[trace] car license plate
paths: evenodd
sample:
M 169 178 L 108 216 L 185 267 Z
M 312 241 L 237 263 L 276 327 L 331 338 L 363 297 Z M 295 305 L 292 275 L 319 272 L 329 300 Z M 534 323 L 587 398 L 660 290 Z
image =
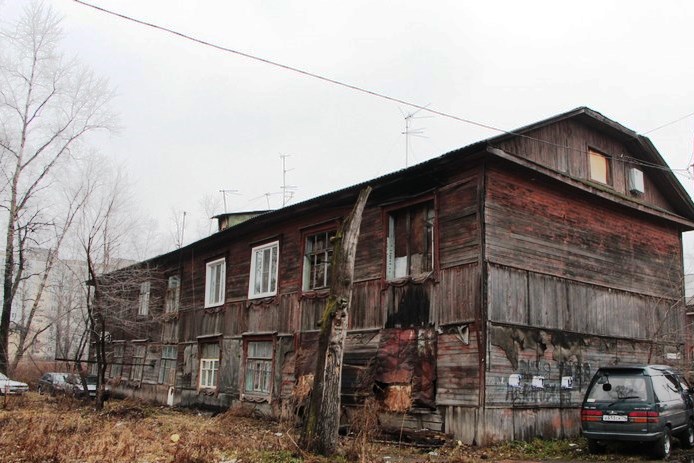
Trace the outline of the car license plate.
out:
M 629 418 L 625 415 L 603 415 L 603 421 L 618 422 L 627 422 Z

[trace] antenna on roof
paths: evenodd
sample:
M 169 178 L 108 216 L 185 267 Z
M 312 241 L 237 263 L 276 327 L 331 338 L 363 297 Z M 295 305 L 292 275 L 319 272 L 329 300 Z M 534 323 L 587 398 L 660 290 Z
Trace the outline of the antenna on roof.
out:
M 224 189 L 220 189 L 219 192 L 222 193 L 223 197 L 223 201 L 224 211 L 225 214 L 228 213 L 227 209 L 227 205 L 226 198 L 227 193 L 232 194 L 239 194 L 238 190 Z
M 283 182 L 281 187 L 283 198 L 282 204 L 283 208 L 293 197 L 294 193 L 297 188 L 296 186 L 287 185 L 286 180 L 286 174 L 290 171 L 295 169 L 286 169 L 286 158 L 292 155 L 279 155 L 282 160 L 283 176 Z
M 430 118 L 434 116 L 423 116 L 415 117 L 415 115 L 423 109 L 425 109 L 431 104 L 427 104 L 427 105 L 413 112 L 407 113 L 400 109 L 402 115 L 405 121 L 405 129 L 401 134 L 405 135 L 406 140 L 405 147 L 405 167 L 409 167 L 409 158 L 410 142 L 409 137 L 414 136 L 422 138 L 428 138 L 423 135 L 425 128 L 413 129 L 410 126 L 411 120 L 418 119 Z

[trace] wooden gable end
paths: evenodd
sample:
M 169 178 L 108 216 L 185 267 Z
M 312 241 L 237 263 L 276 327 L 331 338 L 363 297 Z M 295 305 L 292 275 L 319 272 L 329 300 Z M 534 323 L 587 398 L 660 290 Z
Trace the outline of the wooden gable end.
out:
M 588 125 L 575 118 L 570 118 L 551 123 L 526 132 L 521 136 L 504 139 L 490 145 L 515 156 L 527 159 L 562 174 L 587 183 L 630 200 L 673 213 L 678 213 L 678 208 L 664 193 L 665 186 L 662 181 L 663 169 L 648 167 L 653 163 L 633 137 Z M 591 172 L 590 152 L 604 156 L 607 161 L 607 181 L 596 180 Z M 633 168 L 642 173 L 643 183 L 642 192 L 637 192 L 630 180 Z

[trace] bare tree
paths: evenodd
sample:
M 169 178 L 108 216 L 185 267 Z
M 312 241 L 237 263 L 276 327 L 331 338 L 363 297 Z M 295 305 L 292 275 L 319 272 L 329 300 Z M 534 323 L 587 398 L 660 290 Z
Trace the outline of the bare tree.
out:
M 73 156 L 88 134 L 97 130 L 112 127 L 115 119 L 107 107 L 112 95 L 105 81 L 74 61 L 64 59 L 58 48 L 61 36 L 60 19 L 50 8 L 41 3 L 31 3 L 25 8 L 23 16 L 10 29 L 0 32 L 0 164 L 2 168 L 0 207 L 7 211 L 2 308 L 0 324 L 0 371 L 6 372 L 8 367 L 8 346 L 12 305 L 20 282 L 24 276 L 24 253 L 28 245 L 53 222 L 53 217 L 47 217 L 39 202 L 45 189 L 51 188 L 51 173 L 62 163 Z M 57 253 L 59 248 L 53 247 L 52 253 Z
M 340 415 L 340 393 L 343 357 L 352 293 L 352 285 L 356 251 L 363 211 L 372 187 L 366 187 L 361 191 L 353 209 L 334 238 L 330 292 L 322 315 L 313 388 L 302 435 L 302 445 L 304 449 L 331 456 L 336 450 Z

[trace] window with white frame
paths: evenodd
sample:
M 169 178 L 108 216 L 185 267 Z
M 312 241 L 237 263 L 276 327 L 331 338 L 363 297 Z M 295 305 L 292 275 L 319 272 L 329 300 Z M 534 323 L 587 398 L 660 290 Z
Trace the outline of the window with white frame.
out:
M 121 343 L 113 345 L 113 350 L 111 362 L 110 375 L 111 379 L 112 378 L 122 377 L 122 371 L 124 351 L 124 345 Z
M 130 379 L 134 381 L 141 381 L 143 375 L 144 365 L 146 353 L 146 345 L 138 344 L 134 345 L 133 360 L 130 375 Z
M 255 298 L 272 296 L 277 293 L 277 277 L 278 271 L 279 241 L 252 248 L 251 269 L 248 298 Z
M 225 291 L 225 259 L 223 258 L 206 263 L 206 278 L 205 301 L 205 307 L 212 307 L 221 305 L 224 303 Z
M 247 344 L 245 370 L 245 384 L 244 389 L 245 393 L 253 395 L 270 395 L 272 386 L 272 373 L 273 341 L 249 341 Z
M 331 263 L 333 252 L 333 239 L 336 234 L 336 230 L 331 230 L 310 235 L 306 238 L 304 259 L 303 276 L 303 286 L 304 290 L 314 290 L 328 287 L 330 283 L 331 271 Z
M 219 367 L 220 348 L 218 343 L 200 344 L 200 363 L 199 384 L 200 388 L 207 388 L 209 389 L 217 387 L 217 378 Z
M 150 287 L 150 282 L 149 281 L 141 283 L 140 288 L 139 298 L 138 315 L 143 316 L 148 315 L 149 311 Z
M 390 212 L 388 216 L 387 258 L 386 269 L 387 279 L 394 279 L 409 276 L 417 276 L 431 272 L 434 268 L 434 233 L 435 213 L 433 201 L 428 201 Z
M 159 375 L 159 383 L 172 385 L 175 383 L 175 379 L 177 355 L 177 348 L 173 345 L 166 345 L 162 347 Z
M 169 276 L 168 278 L 166 295 L 165 300 L 165 313 L 177 312 L 179 308 L 180 290 L 180 278 L 177 274 L 176 276 Z

